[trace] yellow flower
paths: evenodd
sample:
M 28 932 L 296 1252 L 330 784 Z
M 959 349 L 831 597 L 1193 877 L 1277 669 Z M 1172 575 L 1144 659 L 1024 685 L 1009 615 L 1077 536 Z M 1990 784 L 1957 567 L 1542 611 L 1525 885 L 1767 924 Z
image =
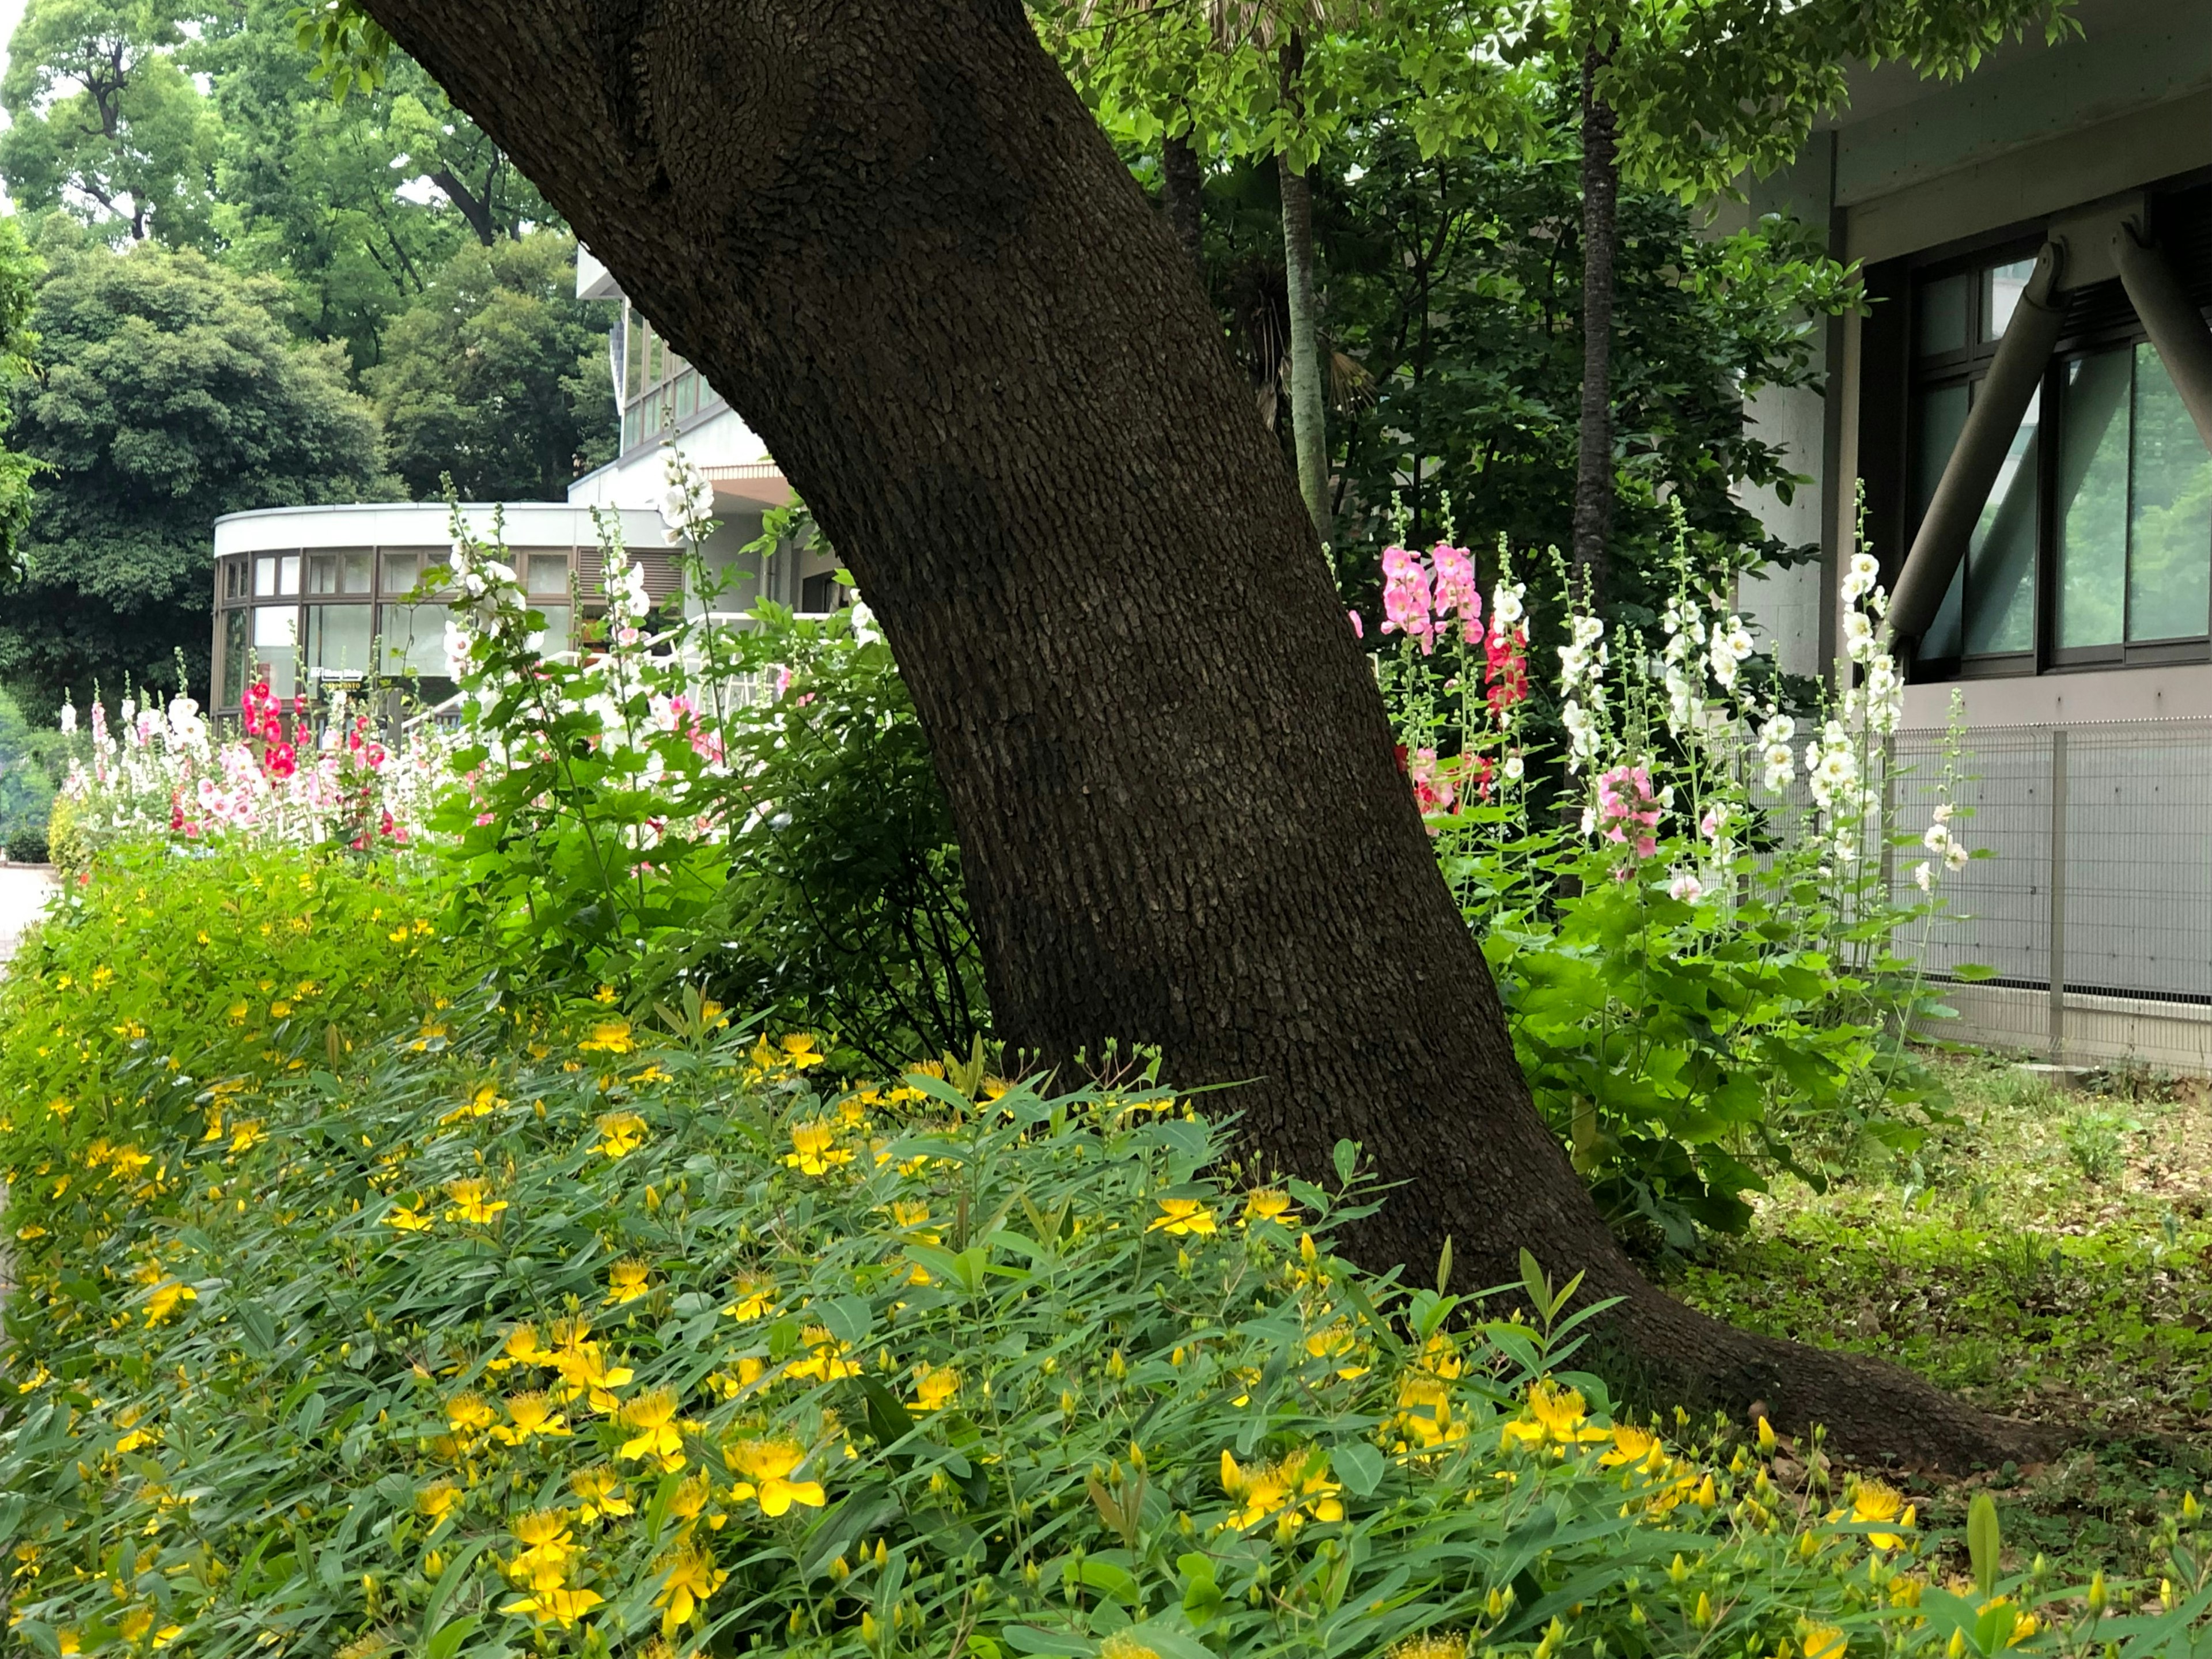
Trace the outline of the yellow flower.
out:
M 567 1512 L 555 1509 L 527 1512 L 510 1518 L 509 1532 L 525 1547 L 507 1563 L 507 1572 L 518 1583 L 527 1583 L 538 1590 L 556 1587 L 564 1581 L 569 1559 L 580 1553 Z
M 1909 1529 L 1915 1525 L 1915 1516 L 1899 1492 L 1881 1480 L 1862 1480 L 1852 1498 L 1850 1521 L 1861 1524 L 1895 1522 L 1900 1529 Z M 1869 1542 L 1875 1550 L 1886 1552 L 1903 1547 L 1906 1540 L 1899 1531 L 1882 1530 L 1869 1534 Z
M 459 1487 L 450 1480 L 440 1480 L 419 1490 L 415 1496 L 415 1508 L 434 1523 L 441 1522 L 461 1500 L 463 1494 Z
M 145 1306 L 147 1325 L 150 1327 L 167 1318 L 183 1303 L 198 1299 L 196 1291 L 179 1281 L 170 1280 L 154 1290 L 148 1298 Z
M 1099 1644 L 1097 1659 L 1162 1659 L 1158 1650 L 1142 1643 L 1126 1631 L 1116 1631 L 1105 1637 Z
M 560 1372 L 569 1395 L 587 1392 L 590 1409 L 599 1412 L 614 1412 L 621 1403 L 612 1390 L 630 1382 L 635 1374 L 630 1367 L 608 1364 L 602 1344 L 579 1340 L 572 1346 L 565 1346 L 553 1356 L 552 1363 Z
M 481 1432 L 492 1427 L 497 1421 L 497 1413 L 482 1396 L 473 1392 L 465 1392 L 456 1396 L 447 1405 L 446 1413 L 448 1422 L 454 1430 L 465 1434 Z
M 620 1447 L 618 1455 L 626 1461 L 657 1460 L 667 1472 L 682 1468 L 685 1462 L 681 1431 L 673 1425 L 678 1402 L 673 1392 L 661 1388 L 635 1396 L 622 1408 L 622 1418 L 637 1433 Z
M 1287 1224 L 1295 1220 L 1293 1204 L 1285 1194 L 1272 1188 L 1259 1188 L 1248 1193 L 1238 1224 L 1240 1227 L 1248 1226 L 1254 1221 L 1275 1222 Z
M 231 1139 L 230 1152 L 234 1154 L 241 1153 L 266 1138 L 262 1122 L 250 1120 L 235 1125 Z
M 513 1426 L 494 1427 L 492 1437 L 511 1445 L 521 1445 L 535 1436 L 560 1437 L 570 1434 L 563 1418 L 555 1413 L 545 1393 L 534 1391 L 512 1396 L 504 1402 Z
M 519 1364 L 534 1365 L 551 1363 L 553 1356 L 541 1346 L 533 1324 L 525 1322 L 512 1328 L 504 1340 L 500 1353 L 487 1362 L 485 1370 L 495 1374 Z
M 1660 1437 L 1652 1431 L 1625 1425 L 1616 1425 L 1611 1431 L 1613 1444 L 1599 1459 L 1601 1468 L 1642 1462 L 1661 1446 Z
M 1146 1231 L 1164 1231 L 1172 1235 L 1189 1235 L 1209 1236 L 1217 1232 L 1215 1217 L 1202 1200 L 1186 1198 L 1166 1198 L 1158 1200 L 1162 1213 L 1149 1224 Z
M 1239 1506 L 1232 1515 L 1230 1524 L 1241 1528 L 1252 1527 L 1282 1511 L 1290 1511 L 1290 1524 L 1297 1525 L 1308 1515 L 1327 1522 L 1343 1519 L 1339 1484 L 1327 1479 L 1327 1454 L 1317 1447 L 1291 1452 L 1275 1464 L 1243 1468 L 1227 1448 L 1221 1453 L 1220 1480 L 1225 1493 Z
M 851 1162 L 854 1155 L 851 1149 L 836 1145 L 835 1126 L 825 1121 L 816 1119 L 792 1124 L 789 1132 L 794 1151 L 782 1159 L 786 1166 L 799 1170 L 803 1174 L 817 1176 L 827 1174 L 832 1168 Z
M 610 1158 L 617 1158 L 635 1149 L 647 1137 L 647 1126 L 641 1117 L 633 1112 L 617 1112 L 600 1116 L 597 1121 L 601 1138 L 592 1150 Z
M 645 1261 L 632 1256 L 616 1262 L 610 1272 L 610 1292 L 605 1299 L 608 1305 L 621 1305 L 649 1294 L 650 1266 Z
M 1540 1446 L 1551 1442 L 1568 1445 L 1612 1439 L 1611 1431 L 1585 1424 L 1586 1405 L 1579 1391 L 1540 1380 L 1530 1385 L 1526 1399 L 1524 1417 L 1505 1425 L 1503 1433 L 1504 1443 Z
M 1464 1659 L 1468 1650 L 1467 1638 L 1462 1633 L 1428 1632 L 1406 1639 L 1389 1650 L 1388 1659 Z
M 695 1613 L 720 1588 L 727 1575 L 717 1569 L 710 1555 L 695 1546 L 686 1545 L 660 1563 L 666 1575 L 662 1586 L 654 1597 L 654 1605 L 663 1607 L 662 1629 L 665 1635 L 694 1617 Z
M 1802 1639 L 1804 1659 L 1844 1659 L 1847 1644 L 1845 1634 L 1840 1628 L 1832 1625 L 1814 1624 L 1803 1630 Z
M 635 1512 L 618 1474 L 611 1468 L 601 1467 L 571 1472 L 568 1484 L 581 1501 L 580 1517 L 586 1524 L 601 1516 L 627 1516 Z
M 620 1054 L 634 1052 L 637 1046 L 632 1037 L 632 1028 L 627 1020 L 617 1019 L 594 1023 L 588 1036 L 579 1042 L 578 1047 L 580 1052 Z
M 1468 1433 L 1467 1422 L 1454 1414 L 1451 1391 L 1444 1380 L 1430 1373 L 1417 1371 L 1405 1373 L 1400 1380 L 1395 1425 L 1414 1449 L 1429 1450 L 1463 1440 Z
M 386 1218 L 387 1224 L 403 1231 L 410 1232 L 428 1231 L 434 1225 L 433 1218 L 422 1214 L 416 1207 L 396 1203 Z
M 447 1212 L 447 1218 L 461 1220 L 478 1224 L 487 1224 L 508 1206 L 507 1201 L 490 1199 L 490 1184 L 483 1179 L 471 1178 L 451 1182 L 446 1189 L 456 1206 Z
M 810 1034 L 800 1033 L 785 1036 L 781 1041 L 784 1061 L 793 1069 L 801 1071 L 823 1063 L 827 1056 L 818 1051 L 814 1036 Z
M 957 1393 L 959 1383 L 958 1373 L 951 1369 L 932 1367 L 924 1370 L 916 1381 L 915 1399 L 910 1404 L 914 1409 L 924 1412 L 934 1412 L 950 1405 Z
M 851 1352 L 850 1345 L 836 1341 L 825 1327 L 806 1327 L 804 1335 L 810 1349 L 808 1358 L 791 1364 L 787 1374 L 793 1378 L 810 1378 L 827 1383 L 860 1375 L 860 1365 L 844 1357 Z
M 572 1628 L 585 1613 L 605 1601 L 603 1597 L 589 1589 L 567 1588 L 556 1585 L 533 1590 L 532 1594 L 501 1607 L 501 1613 L 527 1614 L 541 1624 L 553 1624 L 564 1629 Z
M 822 1507 L 827 1499 L 823 1488 L 814 1481 L 793 1481 L 788 1478 L 805 1459 L 805 1449 L 790 1438 L 753 1438 L 739 1442 L 725 1455 L 732 1468 L 748 1479 L 733 1488 L 732 1498 L 756 1498 L 764 1516 L 775 1517 L 785 1515 L 794 1504 L 808 1507 Z
M 722 1311 L 742 1322 L 749 1322 L 763 1316 L 774 1309 L 776 1286 L 770 1279 L 754 1273 L 741 1273 L 734 1283 L 734 1300 Z

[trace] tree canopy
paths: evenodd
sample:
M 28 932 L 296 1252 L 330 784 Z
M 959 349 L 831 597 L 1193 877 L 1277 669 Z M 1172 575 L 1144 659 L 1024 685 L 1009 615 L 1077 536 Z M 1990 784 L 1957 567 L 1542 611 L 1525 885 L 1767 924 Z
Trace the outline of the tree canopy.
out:
M 389 465 L 417 499 L 435 496 L 447 473 L 465 499 L 557 498 L 575 474 L 611 458 L 615 435 L 606 417 L 611 394 L 604 319 L 574 296 L 574 244 L 565 234 L 542 230 L 518 240 L 465 246 L 439 270 L 422 292 L 386 329 L 383 361 L 363 377 L 384 426 Z
M 121 255 L 52 220 L 40 246 L 50 269 L 36 296 L 37 365 L 17 397 L 11 444 L 42 465 L 24 543 L 26 579 L 0 610 L 0 672 L 33 718 L 45 718 L 69 689 L 82 699 L 95 678 L 112 688 L 127 674 L 145 684 L 173 684 L 178 650 L 203 684 L 209 646 L 212 520 L 222 514 L 258 507 L 361 498 L 380 490 L 375 422 L 365 400 L 349 388 L 340 347 L 299 340 L 289 327 L 292 295 L 274 278 L 241 275 L 197 252 L 143 244 Z

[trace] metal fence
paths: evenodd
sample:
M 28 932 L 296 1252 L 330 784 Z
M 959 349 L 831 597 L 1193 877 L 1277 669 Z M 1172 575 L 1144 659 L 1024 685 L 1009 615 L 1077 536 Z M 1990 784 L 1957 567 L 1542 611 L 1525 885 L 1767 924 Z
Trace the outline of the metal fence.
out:
M 2212 1060 L 2212 720 L 2176 720 L 1979 729 L 1969 735 L 1956 792 L 1959 839 L 1989 854 L 1946 878 L 1942 890 L 1951 912 L 1921 946 L 1922 959 L 1936 972 L 1973 963 L 1994 971 L 1990 991 L 1961 990 L 1968 1036 L 2065 1060 L 2137 1055 L 2153 1063 L 2192 1066 Z M 1915 732 L 1896 740 L 1893 769 L 1900 830 L 1917 836 L 1929 825 L 1942 763 L 1942 733 Z M 1893 854 L 1892 878 L 1903 886 L 1919 855 L 1907 847 Z

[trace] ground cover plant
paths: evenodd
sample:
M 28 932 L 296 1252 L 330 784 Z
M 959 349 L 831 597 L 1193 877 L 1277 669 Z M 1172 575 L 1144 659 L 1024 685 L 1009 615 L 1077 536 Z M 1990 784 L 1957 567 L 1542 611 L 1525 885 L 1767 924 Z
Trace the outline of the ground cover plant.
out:
M 14 1639 L 30 1652 L 584 1653 L 1052 1654 L 1131 1659 L 1289 1653 L 1804 1653 L 2182 1652 L 2206 1602 L 2192 1524 L 2179 1533 L 2166 1590 L 2001 1571 L 1986 1535 L 1972 1580 L 1930 1576 L 1919 1520 L 1892 1487 L 1752 1426 L 1613 1422 L 1601 1383 L 1571 1366 L 1580 1317 L 1532 1265 L 1533 1323 L 1350 1267 L 1331 1248 L 1334 1229 L 1376 1200 L 1348 1145 L 1330 1188 L 1266 1182 L 1224 1161 L 1222 1134 L 1143 1074 L 1066 1091 L 988 1079 L 980 1056 L 875 1088 L 817 1093 L 812 1041 L 744 1033 L 694 999 L 649 1031 L 603 1003 L 527 1007 L 489 996 L 413 1017 L 386 1040 L 299 1068 L 271 1060 L 256 1133 L 234 1133 L 222 1091 L 198 1091 L 203 1131 L 172 1135 L 158 1164 L 81 1158 L 71 1176 L 91 1201 L 20 1243 L 0 1462 L 0 1531 L 12 1553 Z
M 97 878 L 70 884 L 21 944 L 0 990 L 0 1165 L 9 1182 L 10 1226 L 21 1249 L 49 1235 L 64 1237 L 111 1201 L 88 1170 L 124 1182 L 137 1206 L 175 1188 L 178 1146 L 185 1132 L 244 1148 L 260 1134 L 270 1082 L 348 1054 L 399 1018 L 451 998 L 467 980 L 466 951 L 436 936 L 430 895 L 402 881 L 391 864 L 245 845 L 187 858 L 159 842 L 114 848 L 101 858 Z
M 1714 1242 L 1706 1261 L 1685 1267 L 1677 1288 L 1692 1301 L 1735 1323 L 1808 1341 L 1886 1354 L 1990 1409 L 2083 1431 L 2081 1443 L 2045 1468 L 1996 1472 L 1965 1488 L 1931 1483 L 1922 1494 L 1926 1513 L 1955 1521 L 1973 1490 L 1994 1490 L 2010 1537 L 2068 1563 L 2130 1556 L 2154 1542 L 2161 1513 L 2212 1474 L 2205 1436 L 2212 1430 L 2212 1228 L 2206 1197 L 2212 1170 L 2212 1116 L 2203 1087 L 2122 1070 L 2094 1078 L 2090 1091 L 2063 1095 L 2000 1057 L 1959 1056 L 1944 1064 L 1955 1111 L 1908 1160 L 1875 1153 L 1823 1192 L 1787 1179 L 1758 1201 L 1758 1218 L 1743 1238 Z

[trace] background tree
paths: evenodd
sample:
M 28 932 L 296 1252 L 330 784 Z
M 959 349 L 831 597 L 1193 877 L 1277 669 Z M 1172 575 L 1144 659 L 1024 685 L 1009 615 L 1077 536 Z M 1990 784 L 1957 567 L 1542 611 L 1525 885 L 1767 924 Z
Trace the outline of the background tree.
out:
M 375 425 L 365 401 L 349 389 L 339 348 L 295 341 L 285 326 L 290 296 L 276 281 L 238 276 L 197 252 L 143 243 L 120 256 L 60 220 L 49 220 L 40 248 L 49 267 L 36 295 L 37 367 L 16 398 L 12 443 L 43 465 L 24 544 L 27 577 L 0 602 L 0 677 L 30 720 L 48 720 L 67 689 L 82 704 L 95 678 L 112 694 L 127 674 L 142 684 L 173 686 L 180 649 L 194 682 L 204 688 L 210 641 L 212 520 L 223 512 L 362 497 L 378 493 Z
M 0 414 L 11 408 L 24 387 L 36 338 L 30 325 L 41 265 L 25 242 L 18 221 L 0 217 Z M 37 462 L 16 448 L 0 446 L 0 599 L 20 569 L 24 535 L 29 520 Z
M 136 240 L 154 235 L 173 246 L 205 246 L 211 237 L 210 205 L 218 129 L 205 100 L 177 58 L 188 40 L 174 11 L 151 0 L 31 0 L 9 43 L 9 65 L 0 91 L 11 125 L 0 137 L 0 170 L 18 207 L 33 210 L 61 206 L 112 234 Z
M 1245 1133 L 1266 1162 L 1321 1176 L 1340 1137 L 1358 1139 L 1397 1190 L 1358 1241 L 1370 1260 L 1429 1267 L 1448 1237 L 1462 1285 L 1503 1279 L 1522 1245 L 1621 1300 L 1606 1327 L 1666 1392 L 1830 1424 L 1842 1442 L 1928 1461 L 1999 1460 L 2031 1442 L 1887 1366 L 1731 1331 L 1674 1303 L 1634 1272 L 1528 1097 L 1483 959 L 1443 882 L 1304 507 L 1229 364 L 1182 250 L 1009 0 L 823 8 L 791 0 L 679 0 L 613 12 L 588 0 L 366 0 L 330 15 L 372 15 L 514 154 L 678 351 L 702 368 L 769 444 L 860 580 L 898 657 L 952 807 L 998 1030 L 1016 1048 L 1063 1064 L 1114 1039 L 1159 1044 L 1170 1076 L 1236 1088 Z
M 389 465 L 416 499 L 434 499 L 447 472 L 464 497 L 471 500 L 561 499 L 574 477 L 611 457 L 616 440 L 603 310 L 575 299 L 574 241 L 564 233 L 542 230 L 516 240 L 466 246 L 433 275 L 424 289 L 385 332 L 382 362 L 363 376 L 384 427 Z

